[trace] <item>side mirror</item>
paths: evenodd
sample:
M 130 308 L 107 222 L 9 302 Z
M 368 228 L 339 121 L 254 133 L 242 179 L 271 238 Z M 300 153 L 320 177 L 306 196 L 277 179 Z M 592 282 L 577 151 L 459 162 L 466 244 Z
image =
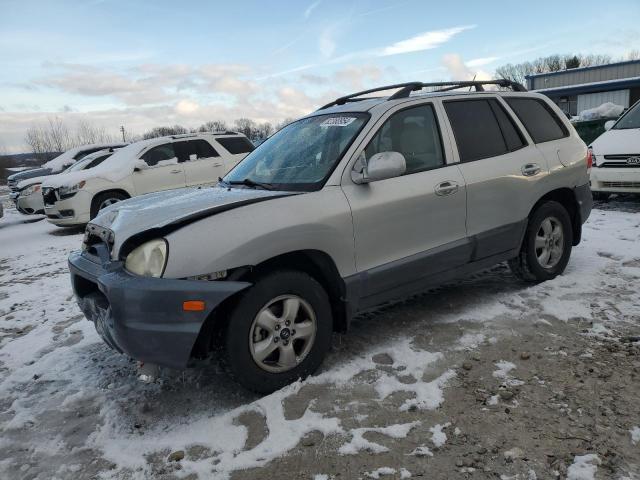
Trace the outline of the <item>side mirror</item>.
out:
M 150 167 L 149 166 L 144 160 L 140 159 L 138 159 L 134 164 L 134 172 L 137 172 L 148 169 Z
M 609 120 L 604 124 L 604 128 L 606 131 L 610 130 L 615 123 L 615 120 Z
M 374 155 L 367 161 L 364 156 L 364 151 L 354 166 L 351 175 L 354 183 L 360 184 L 397 177 L 403 175 L 406 170 L 406 162 L 404 156 L 398 152 L 389 151 L 385 152 L 380 152 Z

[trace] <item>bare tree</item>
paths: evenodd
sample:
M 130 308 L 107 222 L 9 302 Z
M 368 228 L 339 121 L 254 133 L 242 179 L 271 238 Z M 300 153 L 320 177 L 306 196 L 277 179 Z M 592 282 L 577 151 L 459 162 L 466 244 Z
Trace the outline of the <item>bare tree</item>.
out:
M 107 133 L 104 127 L 95 126 L 85 121 L 79 121 L 76 127 L 74 138 L 74 143 L 77 145 L 104 143 L 114 142 L 113 135 Z
M 295 119 L 291 117 L 287 117 L 289 118 L 286 118 L 282 121 L 275 125 L 275 131 L 279 131 L 280 130 L 284 127 L 290 123 L 292 123 Z
M 260 139 L 265 139 L 272 135 L 274 132 L 274 128 L 272 124 L 268 122 L 265 122 L 258 125 L 256 133 L 257 133 L 257 138 Z
M 184 134 L 189 133 L 188 129 L 180 125 L 175 125 L 173 126 L 169 126 L 155 127 L 151 130 L 143 134 L 142 137 L 144 139 L 149 139 L 163 136 Z
M 251 139 L 257 138 L 257 126 L 256 122 L 250 119 L 246 118 L 242 118 L 234 120 L 234 129 L 238 132 L 243 134 Z
M 226 122 L 219 120 L 212 120 L 214 121 L 209 121 L 201 125 L 196 131 L 203 132 L 223 132 L 228 130 Z

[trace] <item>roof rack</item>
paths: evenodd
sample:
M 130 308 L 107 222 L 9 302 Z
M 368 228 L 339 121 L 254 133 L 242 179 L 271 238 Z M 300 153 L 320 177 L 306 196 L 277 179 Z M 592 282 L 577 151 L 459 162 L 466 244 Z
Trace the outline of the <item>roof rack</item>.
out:
M 404 98 L 408 98 L 412 92 L 421 90 L 430 87 L 444 87 L 440 89 L 432 91 L 432 93 L 454 90 L 459 88 L 470 87 L 475 87 L 475 90 L 479 92 L 484 91 L 484 85 L 496 85 L 505 88 L 510 88 L 514 91 L 523 92 L 528 91 L 522 84 L 505 79 L 498 80 L 476 81 L 458 81 L 425 83 L 421 82 L 409 82 L 379 87 L 358 92 L 345 96 L 339 98 L 321 107 L 317 110 L 322 110 L 335 105 L 343 105 L 349 102 L 365 100 L 367 98 L 356 98 L 366 94 L 395 89 L 400 89 L 386 99 L 393 100 Z

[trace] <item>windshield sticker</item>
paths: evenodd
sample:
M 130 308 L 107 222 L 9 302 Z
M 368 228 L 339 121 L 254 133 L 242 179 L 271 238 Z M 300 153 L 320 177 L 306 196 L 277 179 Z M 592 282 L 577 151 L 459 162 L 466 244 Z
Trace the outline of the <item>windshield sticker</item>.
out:
M 322 122 L 319 126 L 332 126 L 343 127 L 349 125 L 356 120 L 356 117 L 331 117 Z

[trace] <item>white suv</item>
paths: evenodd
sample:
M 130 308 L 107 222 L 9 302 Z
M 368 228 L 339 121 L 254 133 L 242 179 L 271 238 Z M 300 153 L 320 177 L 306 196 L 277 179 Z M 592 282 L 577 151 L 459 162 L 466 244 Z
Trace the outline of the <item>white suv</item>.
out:
M 611 125 L 605 125 L 609 129 L 597 138 L 590 147 L 594 155 L 593 168 L 590 177 L 591 189 L 595 199 L 606 200 L 611 193 L 640 193 L 640 101 L 634 104 L 627 112 Z
M 138 195 L 189 186 L 212 185 L 251 151 L 255 147 L 244 135 L 233 132 L 189 134 L 155 138 L 134 143 L 121 149 L 98 166 L 90 170 L 55 176 L 43 184 L 43 197 L 48 221 L 59 226 L 83 225 L 96 216 L 100 210 L 114 203 Z

